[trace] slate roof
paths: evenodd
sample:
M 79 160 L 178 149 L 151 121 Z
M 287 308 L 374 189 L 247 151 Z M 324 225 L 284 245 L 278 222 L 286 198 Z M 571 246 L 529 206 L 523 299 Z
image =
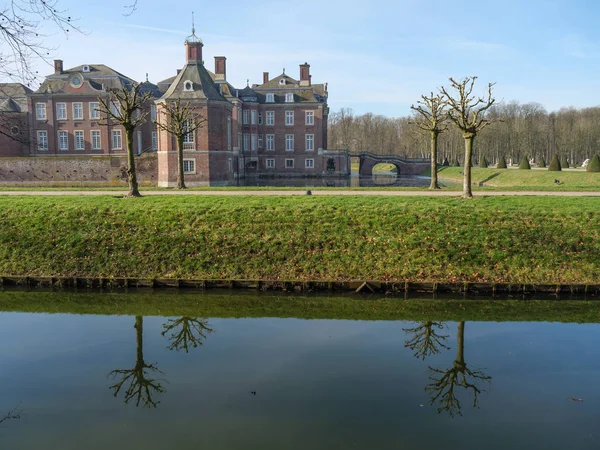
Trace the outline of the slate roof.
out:
M 140 93 L 145 94 L 143 93 L 149 92 L 153 97 L 158 98 L 162 96 L 164 92 L 156 85 L 148 81 L 144 81 L 146 82 L 141 83 L 140 89 Z
M 28 108 L 27 95 L 33 92 L 31 89 L 20 83 L 0 83 L 0 112 L 27 112 Z
M 252 85 L 257 94 L 260 103 L 266 103 L 266 93 L 274 93 L 274 102 L 270 103 L 281 104 L 286 103 L 285 98 L 287 93 L 294 93 L 294 103 L 303 103 L 307 102 L 314 103 L 319 103 L 326 102 L 328 96 L 324 84 L 313 84 L 310 86 L 300 86 L 299 82 L 284 73 L 260 85 Z M 282 85 L 281 80 L 285 80 Z
M 84 64 L 64 71 L 60 74 L 52 74 L 47 76 L 36 93 L 49 93 L 60 92 L 66 83 L 68 83 L 71 75 L 78 73 L 96 89 L 100 90 L 119 89 L 124 87 L 130 88 L 136 84 L 136 81 L 105 65 L 101 64 L 88 64 L 89 72 L 83 72 Z
M 161 98 L 163 100 L 175 98 L 179 98 L 187 100 L 200 100 L 223 101 L 228 101 L 219 93 L 219 88 L 213 79 L 210 72 L 200 63 L 188 63 L 176 76 L 167 90 Z M 191 81 L 194 89 L 190 91 L 184 90 L 184 85 L 187 81 Z

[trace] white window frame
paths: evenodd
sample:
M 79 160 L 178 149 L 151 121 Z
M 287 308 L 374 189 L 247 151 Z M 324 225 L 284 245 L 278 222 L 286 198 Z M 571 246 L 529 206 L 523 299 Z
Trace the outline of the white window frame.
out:
M 39 151 L 47 151 L 48 149 L 48 134 L 47 130 L 37 130 L 37 147 Z
M 314 134 L 306 134 L 305 137 L 305 150 L 308 151 L 314 151 Z
M 120 130 L 112 130 L 111 135 L 112 150 L 122 150 L 122 131 Z M 117 145 L 114 144 L 117 142 Z
M 294 150 L 294 135 L 292 134 L 286 134 L 285 137 L 286 144 L 285 145 L 285 150 L 289 152 L 293 152 Z
M 258 147 L 259 149 L 263 149 L 264 143 L 263 135 L 261 134 L 259 135 L 258 136 Z
M 101 142 L 102 142 L 101 131 L 99 130 L 90 130 L 90 134 L 91 148 L 93 150 L 100 150 L 102 149 Z M 97 143 L 95 137 L 95 136 L 97 136 Z
M 294 111 L 292 110 L 286 110 L 285 113 L 285 125 L 288 126 L 293 126 L 294 124 Z
M 294 94 L 292 93 L 286 93 L 286 103 L 294 103 Z
M 228 171 L 229 173 L 233 172 L 233 162 L 232 158 L 228 158 Z
M 157 151 L 158 149 L 158 132 L 154 131 L 152 131 L 151 140 L 152 149 L 153 151 Z
M 266 126 L 274 126 L 275 122 L 275 111 L 267 111 L 266 114 Z
M 314 126 L 314 111 L 305 111 L 305 125 L 308 126 Z
M 157 109 L 155 104 L 151 104 L 150 111 L 150 117 L 152 122 L 155 122 L 157 118 Z
M 36 103 L 36 119 L 40 121 L 42 120 L 46 120 L 47 119 L 46 106 L 47 108 L 46 103 L 43 103 L 40 102 Z
M 67 112 L 67 104 L 63 102 L 59 102 L 61 103 L 56 103 L 56 119 L 59 120 L 66 120 L 68 119 Z M 64 115 L 60 113 L 63 111 Z
M 283 166 L 287 169 L 293 169 L 294 167 L 294 159 L 292 158 L 286 158 L 285 161 L 285 166 Z M 291 161 L 291 165 L 289 164 Z
M 256 125 L 257 121 L 257 111 L 255 110 L 251 110 L 251 123 L 252 125 Z
M 269 151 L 274 151 L 275 149 L 275 135 L 273 134 L 267 134 L 266 137 L 266 150 Z
M 251 151 L 257 151 L 258 146 L 257 143 L 257 137 L 259 137 L 255 134 L 252 134 L 251 139 Z
M 249 123 L 249 110 L 243 110 L 243 114 L 242 112 L 243 118 L 243 125 L 248 125 Z
M 184 174 L 196 174 L 196 168 L 195 159 L 183 159 Z
M 249 151 L 250 149 L 250 134 L 246 133 L 244 133 L 243 136 L 243 150 L 245 151 Z
M 313 169 L 315 167 L 314 163 L 314 159 L 312 158 L 308 158 L 306 159 L 305 160 L 305 168 L 309 169 Z
M 269 103 L 274 103 L 274 93 L 267 93 L 266 96 L 266 102 Z
M 267 158 L 265 163 L 265 167 L 268 169 L 274 169 L 275 167 L 275 159 L 273 158 Z
M 69 146 L 68 131 L 63 130 L 59 130 L 58 133 L 58 146 L 60 151 L 67 151 L 69 150 Z
M 185 134 L 183 138 L 183 143 L 186 144 L 194 144 L 195 142 L 195 131 L 190 131 Z M 189 119 L 184 122 L 183 127 L 184 131 L 188 130 L 190 128 L 190 124 L 191 120 Z
M 99 120 L 100 118 L 100 106 L 99 102 L 90 102 L 89 105 L 89 116 L 91 120 Z
M 80 130 L 76 130 L 73 134 L 74 134 L 74 149 L 77 150 L 85 150 L 85 140 L 84 131 Z M 77 145 L 80 144 L 82 145 Z
M 83 120 L 84 117 L 83 112 L 83 103 L 81 102 L 75 102 L 72 104 L 73 114 L 73 120 Z M 79 114 L 76 113 L 78 110 Z

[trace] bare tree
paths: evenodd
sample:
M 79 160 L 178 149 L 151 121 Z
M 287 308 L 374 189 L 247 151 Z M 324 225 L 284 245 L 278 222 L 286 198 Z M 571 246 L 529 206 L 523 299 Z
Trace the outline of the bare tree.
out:
M 162 337 L 168 334 L 168 338 L 171 343 L 168 350 L 174 350 L 178 351 L 183 350 L 188 354 L 189 347 L 196 348 L 203 343 L 209 333 L 215 332 L 209 325 L 207 319 L 186 317 L 182 317 L 177 319 L 170 319 L 163 326 Z
M 0 417 L 0 425 L 5 422 L 11 420 L 20 419 L 21 415 L 21 410 L 16 408 L 7 412 L 7 413 Z
M 457 332 L 457 353 L 453 366 L 448 369 L 444 370 L 429 368 L 431 374 L 429 378 L 431 382 L 424 390 L 432 393 L 430 404 L 439 403 L 438 412 L 446 411 L 453 417 L 455 414 L 462 415 L 461 408 L 461 404 L 457 396 L 455 389 L 460 388 L 470 391 L 473 395 L 473 407 L 478 407 L 478 396 L 482 391 L 478 384 L 479 381 L 484 381 L 491 384 L 491 377 L 485 375 L 481 370 L 471 369 L 466 365 L 464 354 L 464 332 L 465 322 L 459 322 Z
M 177 182 L 177 189 L 185 189 L 183 158 L 183 153 L 185 141 L 191 136 L 194 136 L 196 131 L 204 125 L 206 118 L 196 112 L 193 106 L 188 102 L 183 104 L 179 98 L 173 102 L 166 102 L 161 103 L 162 109 L 160 110 L 155 123 L 159 129 L 166 131 L 175 137 L 177 142 L 178 173 Z
M 492 89 L 495 83 L 489 83 L 488 86 L 487 96 L 479 97 L 473 94 L 474 87 L 477 76 L 466 77 L 459 81 L 450 78 L 451 86 L 456 92 L 453 97 L 443 85 L 440 89 L 448 109 L 448 117 L 462 133 L 465 141 L 465 154 L 463 188 L 463 197 L 468 198 L 473 198 L 471 184 L 471 172 L 473 141 L 479 132 L 498 119 L 491 119 L 486 117 L 486 111 L 495 103 L 495 99 L 492 95 Z
M 411 104 L 411 109 L 415 111 L 417 115 L 412 123 L 424 133 L 429 133 L 431 142 L 431 179 L 430 190 L 440 189 L 438 182 L 437 168 L 438 150 L 438 135 L 448 130 L 447 122 L 448 122 L 447 106 L 442 95 L 434 95 L 432 91 L 429 96 L 421 95 L 422 100 L 417 102 L 417 106 Z
M 140 197 L 135 166 L 135 161 L 133 148 L 134 138 L 133 139 L 135 129 L 144 123 L 149 112 L 144 110 L 144 106 L 151 96 L 150 92 L 141 93 L 142 85 L 138 84 L 134 86 L 125 86 L 119 89 L 114 89 L 110 90 L 107 97 L 99 97 L 99 110 L 105 117 L 107 121 L 102 124 L 108 126 L 115 123 L 123 126 L 125 133 L 128 163 L 127 171 L 129 191 L 126 197 Z
M 414 352 L 414 357 L 424 360 L 428 356 L 441 353 L 441 349 L 447 350 L 450 348 L 443 343 L 448 336 L 449 335 L 444 335 L 438 334 L 438 330 L 443 330 L 446 324 L 432 321 L 428 321 L 419 324 L 418 326 L 412 328 L 404 329 L 404 332 L 412 334 L 411 338 L 405 341 L 405 346 Z
M 119 376 L 120 380 L 109 388 L 113 390 L 114 397 L 117 397 L 124 385 L 127 386 L 124 395 L 124 401 L 126 404 L 133 400 L 137 408 L 141 404 L 145 407 L 156 407 L 160 402 L 153 399 L 153 395 L 157 393 L 164 393 L 165 391 L 161 384 L 161 380 L 150 377 L 152 373 L 156 372 L 163 375 L 163 372 L 158 369 L 155 364 L 147 364 L 144 359 L 143 352 L 143 317 L 137 316 L 135 320 L 136 338 L 136 361 L 135 366 L 131 369 L 120 369 L 114 370 L 109 373 L 109 377 L 115 378 Z

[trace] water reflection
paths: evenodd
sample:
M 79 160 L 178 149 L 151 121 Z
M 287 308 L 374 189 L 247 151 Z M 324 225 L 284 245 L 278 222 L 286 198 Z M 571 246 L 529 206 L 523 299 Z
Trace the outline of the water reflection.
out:
M 428 366 L 430 383 L 425 387 L 425 391 L 430 393 L 430 405 L 437 405 L 438 413 L 447 412 L 452 418 L 456 415 L 462 416 L 462 407 L 457 390 L 462 389 L 473 396 L 473 407 L 478 409 L 478 396 L 485 390 L 480 386 L 485 383 L 491 384 L 492 377 L 487 375 L 480 369 L 470 369 L 465 360 L 464 343 L 465 321 L 457 323 L 457 351 L 453 365 L 445 370 Z M 442 350 L 451 350 L 444 342 L 448 335 L 438 334 L 438 331 L 446 328 L 445 323 L 428 321 L 421 323 L 416 327 L 404 329 L 404 331 L 412 336 L 405 341 L 405 346 L 414 352 L 413 357 L 423 360 L 432 355 L 440 354 Z
M 144 359 L 143 352 L 143 317 L 136 315 L 134 327 L 136 331 L 136 361 L 133 369 L 117 369 L 110 372 L 108 376 L 118 380 L 115 384 L 109 387 L 113 390 L 114 397 L 118 397 L 121 390 L 125 385 L 124 397 L 124 401 L 127 405 L 132 400 L 137 408 L 141 405 L 145 407 L 156 407 L 160 401 L 156 401 L 153 396 L 166 392 L 161 383 L 167 380 L 156 378 L 154 377 L 165 374 L 156 367 L 156 363 L 151 364 L 147 364 Z
M 285 187 L 394 187 L 428 187 L 430 183 L 430 177 L 418 176 L 398 175 L 394 173 L 376 173 L 371 176 L 361 176 L 354 174 L 350 176 L 334 177 L 319 177 L 305 178 L 301 177 L 291 178 L 249 178 L 237 180 L 229 184 L 237 186 Z
M 209 325 L 207 319 L 186 317 L 181 317 L 177 319 L 169 319 L 163 326 L 162 337 L 167 335 L 170 342 L 169 350 L 179 351 L 183 350 L 188 353 L 190 346 L 196 348 L 203 343 L 209 333 L 215 332 Z

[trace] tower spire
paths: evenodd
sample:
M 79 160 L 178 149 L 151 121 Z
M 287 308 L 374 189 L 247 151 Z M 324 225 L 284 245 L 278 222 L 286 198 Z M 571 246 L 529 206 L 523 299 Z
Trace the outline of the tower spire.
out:
M 195 35 L 195 28 L 194 17 L 194 13 L 192 10 L 192 35 Z

